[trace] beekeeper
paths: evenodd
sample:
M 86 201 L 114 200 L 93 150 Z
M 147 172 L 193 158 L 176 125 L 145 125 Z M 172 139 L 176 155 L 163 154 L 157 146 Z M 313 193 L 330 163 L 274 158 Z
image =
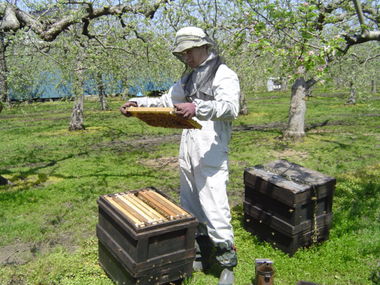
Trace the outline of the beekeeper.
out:
M 173 54 L 186 64 L 187 71 L 178 82 L 173 85 L 167 93 L 158 98 L 133 98 L 121 107 L 121 111 L 124 115 L 129 116 L 126 108 L 131 106 L 156 107 L 175 107 L 176 114 L 188 119 L 192 118 L 202 125 L 202 129 L 185 129 L 182 134 L 179 155 L 180 177 L 180 193 L 181 205 L 195 216 L 200 223 L 196 239 L 197 247 L 201 254 L 201 264 L 195 262 L 195 267 L 206 266 L 211 249 L 210 244 L 216 248 L 216 258 L 223 269 L 220 279 L 219 284 L 233 284 L 233 273 L 232 269 L 237 263 L 237 258 L 234 242 L 233 229 L 230 222 L 231 217 L 226 188 L 228 180 L 228 145 L 231 135 L 231 121 L 238 116 L 240 89 L 237 74 L 224 64 L 220 56 L 216 53 L 214 44 L 201 28 L 193 27 L 186 27 L 181 29 L 176 33 Z

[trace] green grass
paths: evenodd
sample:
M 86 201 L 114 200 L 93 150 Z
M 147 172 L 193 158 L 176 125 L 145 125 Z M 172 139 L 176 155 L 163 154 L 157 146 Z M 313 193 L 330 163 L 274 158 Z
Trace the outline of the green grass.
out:
M 303 279 L 320 284 L 380 284 L 380 125 L 380 96 L 367 96 L 355 106 L 345 105 L 345 98 L 317 95 L 308 99 L 307 126 L 328 121 L 327 125 L 310 129 L 302 142 L 282 141 L 281 128 L 287 121 L 289 95 L 277 92 L 251 95 L 247 98 L 250 115 L 238 117 L 233 126 L 264 126 L 275 123 L 275 127 L 256 131 L 234 131 L 230 147 L 230 175 L 229 194 L 239 259 L 236 271 L 236 285 L 244 285 L 252 283 L 255 258 L 271 258 L 275 264 L 275 283 L 289 285 Z M 12 181 L 13 186 L 0 186 L 0 258 L 8 257 L 8 263 L 0 266 L 0 284 L 113 284 L 97 263 L 97 241 L 94 230 L 98 218 L 96 201 L 99 195 L 154 186 L 178 201 L 178 169 L 172 158 L 177 156 L 180 130 L 150 127 L 134 118 L 126 119 L 119 114 L 120 99 L 110 99 L 111 111 L 99 111 L 95 101 L 85 101 L 85 131 L 68 132 L 72 102 L 59 102 L 24 104 L 3 111 L 0 115 L 0 174 Z M 246 167 L 269 162 L 280 157 L 335 177 L 337 181 L 333 205 L 334 216 L 329 240 L 306 249 L 300 249 L 292 258 L 258 239 L 243 229 L 242 205 L 244 193 L 243 172 Z M 184 284 L 217 284 L 217 270 L 213 269 L 209 274 L 196 273 Z

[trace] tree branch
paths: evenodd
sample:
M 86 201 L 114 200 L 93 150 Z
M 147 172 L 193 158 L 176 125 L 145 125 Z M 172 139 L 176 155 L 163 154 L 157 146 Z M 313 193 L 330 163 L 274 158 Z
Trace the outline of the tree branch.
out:
M 363 43 L 371 41 L 380 41 L 380 31 L 366 31 L 362 34 L 358 35 L 344 35 L 344 38 L 346 42 L 346 45 L 344 49 L 342 50 L 343 54 L 346 54 L 350 47 L 354 46 L 354 45 Z
M 363 32 L 365 29 L 366 31 L 365 27 L 364 18 L 362 9 L 361 4 L 358 0 L 352 0 L 354 4 L 357 16 L 358 16 L 359 22 L 361 26 Z
M 15 11 L 11 5 L 7 5 L 4 10 L 4 14 L 3 18 L 0 23 L 0 30 L 1 30 L 5 32 L 12 31 L 17 31 L 20 27 L 21 26 L 17 18 Z
M 380 54 L 379 54 L 365 58 L 366 59 L 361 59 L 357 54 L 353 53 L 349 54 L 356 59 L 357 59 L 359 64 L 361 64 L 365 65 L 367 62 L 377 58 L 380 57 Z
M 36 19 L 30 14 L 19 9 L 15 6 L 9 4 L 6 6 L 3 19 L 0 24 L 0 31 L 7 31 L 11 30 L 15 31 L 24 27 L 29 27 L 45 41 L 52 41 L 56 39 L 58 35 L 65 31 L 70 26 L 79 23 L 84 23 L 83 32 L 87 35 L 89 35 L 88 28 L 89 22 L 93 19 L 104 16 L 113 15 L 119 16 L 126 13 L 141 14 L 148 18 L 153 18 L 155 13 L 159 8 L 161 6 L 171 1 L 169 0 L 157 0 L 155 4 L 148 6 L 123 4 L 111 6 L 105 6 L 100 8 L 94 9 L 91 3 L 85 2 L 77 2 L 75 3 L 88 6 L 80 16 L 70 15 L 61 18 L 50 24 L 44 23 Z

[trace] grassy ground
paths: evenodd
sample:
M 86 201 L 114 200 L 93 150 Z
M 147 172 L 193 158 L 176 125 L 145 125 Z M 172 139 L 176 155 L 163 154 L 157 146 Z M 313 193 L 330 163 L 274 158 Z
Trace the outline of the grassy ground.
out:
M 230 176 L 229 193 L 239 258 L 239 264 L 236 269 L 236 285 L 244 285 L 252 283 L 255 258 L 271 258 L 275 264 L 275 284 L 295 284 L 300 279 L 322 284 L 380 284 L 380 112 L 380 96 L 368 96 L 353 106 L 345 105 L 345 98 L 332 96 L 327 92 L 316 92 L 309 100 L 306 122 L 309 128 L 306 139 L 297 143 L 281 140 L 281 128 L 286 124 L 289 101 L 288 95 L 277 93 L 249 95 L 248 100 L 250 114 L 233 122 L 235 129 L 230 147 Z M 97 262 L 97 241 L 94 230 L 98 218 L 96 201 L 99 195 L 154 186 L 177 200 L 179 184 L 176 160 L 180 131 L 150 127 L 133 118 L 127 119 L 120 115 L 118 109 L 122 102 L 115 98 L 110 102 L 111 111 L 100 112 L 96 101 L 86 101 L 85 112 L 86 131 L 68 132 L 72 102 L 60 102 L 25 104 L 3 111 L 0 115 L 0 174 L 13 182 L 12 186 L 0 186 L 0 284 L 112 284 Z M 269 162 L 280 157 L 335 177 L 337 182 L 333 205 L 334 217 L 329 240 L 308 249 L 300 249 L 294 256 L 290 257 L 246 232 L 242 225 L 242 205 L 244 193 L 243 172 L 246 167 Z M 217 270 L 212 270 L 209 274 L 196 273 L 184 284 L 217 284 Z M 314 127 L 324 122 L 324 126 Z

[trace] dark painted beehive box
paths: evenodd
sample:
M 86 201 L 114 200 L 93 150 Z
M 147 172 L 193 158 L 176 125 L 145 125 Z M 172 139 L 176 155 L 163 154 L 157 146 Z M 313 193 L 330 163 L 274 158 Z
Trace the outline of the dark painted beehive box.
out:
M 264 165 L 259 165 L 246 169 L 244 173 L 245 195 L 244 207 L 245 223 L 245 228 L 260 238 L 269 242 L 292 256 L 298 248 L 308 246 L 314 242 L 326 240 L 331 226 L 332 216 L 332 202 L 336 179 L 285 160 L 278 160 Z
M 98 200 L 99 218 L 96 229 L 99 242 L 99 260 L 100 264 L 109 276 L 118 284 L 163 284 L 177 280 L 191 275 L 192 271 L 192 263 L 195 257 L 194 241 L 197 223 L 196 219 L 192 216 L 153 225 L 137 228 L 124 214 L 111 204 L 106 197 L 112 195 L 102 195 Z M 163 196 L 170 200 L 171 199 L 158 190 L 152 188 Z

